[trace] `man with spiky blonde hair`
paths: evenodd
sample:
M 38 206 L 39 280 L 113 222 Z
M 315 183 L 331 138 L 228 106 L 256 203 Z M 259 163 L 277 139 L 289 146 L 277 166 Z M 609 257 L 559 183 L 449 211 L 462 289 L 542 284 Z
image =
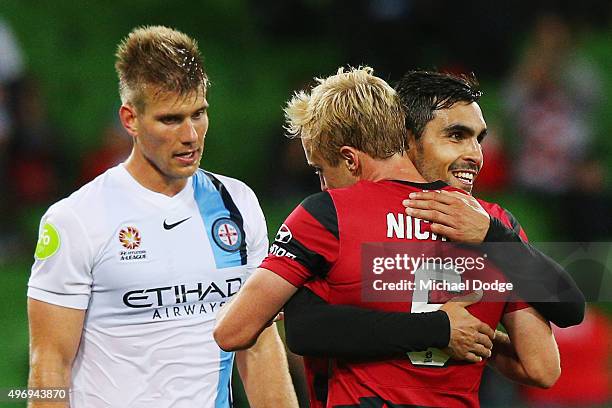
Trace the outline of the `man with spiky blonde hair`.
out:
M 405 144 L 404 115 L 397 94 L 385 81 L 373 75 L 373 70 L 368 67 L 345 69 L 340 68 L 336 74 L 324 79 L 317 79 L 317 85 L 308 92 L 297 92 L 288 103 L 285 110 L 288 133 L 301 138 L 308 164 L 314 168 L 320 178 L 322 193 L 308 197 L 289 217 L 279 232 L 267 258 L 241 292 L 220 314 L 214 335 L 222 349 L 233 350 L 248 347 L 255 342 L 267 322 L 308 279 L 316 277 L 309 271 L 318 267 L 329 268 L 337 258 L 331 254 L 333 261 L 303 246 L 290 251 L 277 251 L 279 244 L 296 243 L 300 240 L 285 226 L 305 214 L 310 214 L 311 226 L 316 226 L 300 239 L 320 238 L 319 244 L 332 243 L 338 238 L 338 215 L 335 211 L 332 195 L 360 181 L 369 180 L 356 186 L 373 185 L 370 181 L 382 181 L 389 178 L 425 182 L 404 154 Z M 300 276 L 295 279 L 265 268 L 274 258 L 295 260 L 299 264 L 289 268 Z
M 318 85 L 313 88 L 310 93 L 299 92 L 289 101 L 285 110 L 287 121 L 286 128 L 290 135 L 301 138 L 309 163 L 320 177 L 322 191 L 326 190 L 328 182 L 337 187 L 347 186 L 355 183 L 363 168 L 347 158 L 350 154 L 342 146 L 349 146 L 363 154 L 361 156 L 394 166 L 403 159 L 405 140 L 404 115 L 396 92 L 383 80 L 373 75 L 373 70 L 369 66 L 346 70 L 342 68 L 338 69 L 337 74 L 324 79 L 317 78 Z M 349 172 L 342 171 L 347 167 Z M 415 170 L 415 177 L 419 177 Z
M 435 243 L 446 239 L 432 232 L 431 225 L 404 213 L 403 200 L 412 193 L 434 190 L 441 194 L 458 190 L 440 181 L 426 183 L 404 152 L 406 139 L 402 110 L 395 91 L 383 81 L 373 76 L 370 68 L 343 70 L 319 83 L 308 93 L 297 93 L 288 104 L 286 111 L 289 132 L 301 138 L 308 163 L 318 171 L 323 192 L 306 198 L 289 216 L 281 227 L 266 259 L 234 300 L 221 313 L 214 335 L 221 348 L 227 350 L 243 349 L 253 343 L 266 324 L 300 287 L 307 287 L 325 302 L 336 305 L 350 305 L 381 312 L 398 312 L 392 317 L 398 328 L 389 341 L 396 346 L 391 356 L 369 360 L 367 342 L 378 327 L 366 327 L 362 333 L 367 350 L 360 357 L 336 355 L 325 368 L 325 380 L 312 382 L 311 404 L 330 407 L 397 406 L 424 406 L 477 407 L 480 378 L 485 361 L 478 356 L 489 357 L 496 326 L 502 317 L 510 316 L 506 324 L 517 325 L 512 313 L 528 308 L 527 304 L 511 300 L 511 296 L 484 295 L 489 303 L 477 303 L 483 294 L 470 293 L 459 301 L 459 310 L 470 304 L 473 324 L 469 324 L 466 338 L 473 348 L 472 365 L 452 363 L 451 359 L 449 319 L 443 306 L 421 284 L 441 279 L 482 279 L 506 282 L 501 270 L 487 264 L 486 275 L 451 273 L 419 269 L 401 276 L 414 285 L 398 290 L 397 276 L 375 280 L 372 288 L 366 280 L 378 272 L 368 270 L 368 259 L 362 247 L 363 243 L 377 243 L 377 253 L 392 261 L 398 244 L 412 257 L 424 256 L 421 251 L 438 253 Z M 548 325 L 538 323 L 542 348 L 551 351 L 545 356 L 537 355 L 540 363 L 550 363 L 553 380 L 558 376 L 558 353 Z M 535 358 L 526 346 L 517 350 L 518 358 Z M 398 345 L 411 336 L 412 349 L 404 350 Z M 408 334 L 400 332 L 411 326 Z M 385 282 L 393 285 L 384 290 Z M 338 344 L 342 338 L 331 340 Z M 399 315 L 408 319 L 394 319 Z
M 350 145 L 366 153 L 374 159 L 385 159 L 405 150 L 405 139 L 404 116 L 396 93 L 385 81 L 373 75 L 373 69 L 369 67 L 346 70 L 340 68 L 336 75 L 323 79 L 317 79 L 318 84 L 309 95 L 303 91 L 296 94 L 288 104 L 285 110 L 288 121 L 287 129 L 291 135 L 299 136 L 309 149 L 319 151 L 324 159 L 335 167 L 341 161 L 340 146 Z M 339 89 L 346 89 L 344 93 L 329 97 L 329 95 Z M 369 137 L 373 134 L 378 134 L 376 138 Z
M 122 124 L 133 140 L 133 149 L 128 159 L 49 208 L 42 219 L 28 291 L 28 310 L 30 325 L 30 387 L 42 388 L 55 387 L 70 388 L 70 407 L 186 407 L 231 407 L 232 401 L 230 385 L 234 354 L 222 351 L 213 340 L 212 332 L 217 312 L 236 293 L 265 256 L 268 244 L 265 220 L 253 191 L 240 181 L 199 169 L 208 125 L 207 78 L 196 42 L 185 34 L 169 28 L 156 26 L 135 28 L 118 46 L 116 66 L 122 103 L 119 113 Z M 275 326 L 271 326 L 252 348 L 236 354 L 236 361 L 252 407 L 297 407 L 297 400 L 288 373 L 286 356 Z M 31 402 L 31 407 L 59 406 L 39 399 Z

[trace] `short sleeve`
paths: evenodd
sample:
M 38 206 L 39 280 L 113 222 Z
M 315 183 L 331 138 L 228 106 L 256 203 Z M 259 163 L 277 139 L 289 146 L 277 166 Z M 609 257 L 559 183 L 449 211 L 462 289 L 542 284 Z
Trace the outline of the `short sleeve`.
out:
M 512 297 L 506 304 L 503 313 L 505 314 L 510 313 L 530 307 L 532 307 L 521 299 L 520 298 Z
M 315 277 L 324 278 L 337 259 L 339 250 L 338 226 L 336 210 L 330 195 L 326 192 L 316 194 L 303 201 L 289 216 L 281 226 L 270 248 L 269 254 L 261 266 L 277 274 L 295 286 L 300 287 Z
M 87 309 L 91 293 L 93 258 L 93 252 L 85 229 L 72 210 L 68 206 L 56 204 L 50 208 L 41 220 L 35 258 L 28 284 L 28 297 L 45 302 L 61 306 L 79 309 Z

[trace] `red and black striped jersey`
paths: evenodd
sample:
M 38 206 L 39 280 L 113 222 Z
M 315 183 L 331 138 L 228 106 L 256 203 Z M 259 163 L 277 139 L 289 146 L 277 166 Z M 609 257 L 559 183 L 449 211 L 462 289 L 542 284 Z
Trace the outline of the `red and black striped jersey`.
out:
M 406 216 L 402 202 L 411 192 L 427 190 L 456 190 L 441 182 L 429 183 L 414 183 L 399 181 L 384 181 L 376 182 L 362 181 L 348 188 L 332 190 L 311 196 L 302 202 L 289 216 L 279 231 L 267 257 L 261 267 L 272 271 L 298 287 L 305 285 L 328 303 L 352 305 L 379 310 L 414 312 L 411 295 L 403 301 L 383 302 L 367 302 L 363 300 L 361 253 L 362 244 L 373 242 L 395 243 L 424 241 L 431 242 L 443 240 L 431 231 L 427 222 Z M 326 407 L 395 406 L 448 407 L 477 407 L 480 381 L 485 362 L 469 364 L 455 362 L 437 348 L 409 354 L 410 358 L 369 361 L 354 361 L 331 359 Z M 497 302 L 478 302 L 468 308 L 471 314 L 495 328 L 504 313 L 526 307 L 523 302 L 511 303 Z M 484 208 L 511 228 L 515 227 L 501 207 L 480 201 Z M 306 360 L 307 372 L 311 386 L 315 383 L 316 377 L 313 368 L 320 371 L 325 365 L 325 360 Z M 402 218 L 405 231 L 401 234 L 390 234 L 388 222 L 389 214 Z M 500 271 L 487 269 L 489 279 L 505 280 Z M 321 402 L 316 402 L 315 390 L 311 388 L 311 406 L 322 406 Z

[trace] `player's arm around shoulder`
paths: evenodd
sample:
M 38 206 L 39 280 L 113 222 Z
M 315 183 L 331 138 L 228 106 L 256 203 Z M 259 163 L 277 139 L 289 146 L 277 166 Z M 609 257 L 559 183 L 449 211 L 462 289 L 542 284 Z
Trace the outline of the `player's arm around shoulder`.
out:
M 528 385 L 544 388 L 549 388 L 553 386 L 561 374 L 560 357 L 557 345 L 549 322 L 542 317 L 535 309 L 528 307 L 504 315 L 502 322 L 508 333 L 497 332 L 490 364 L 504 375 L 518 382 Z
M 31 388 L 69 388 L 71 380 L 71 368 L 78 348 L 84 321 L 85 310 L 64 307 L 29 298 L 28 303 L 28 310 L 30 341 L 30 369 L 28 385 Z M 57 402 L 31 401 L 28 407 L 33 408 L 57 407 L 61 406 Z

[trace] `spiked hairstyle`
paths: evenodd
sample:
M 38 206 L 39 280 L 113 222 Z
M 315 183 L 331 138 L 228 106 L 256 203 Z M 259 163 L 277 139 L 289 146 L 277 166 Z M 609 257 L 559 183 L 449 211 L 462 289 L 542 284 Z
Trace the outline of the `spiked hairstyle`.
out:
M 181 96 L 186 96 L 194 92 L 205 92 L 209 84 L 207 76 L 203 69 L 202 58 L 195 40 L 179 31 L 163 26 L 143 26 L 135 29 L 125 38 L 121 42 L 117 49 L 115 66 L 119 79 L 119 90 L 122 103 L 130 103 L 140 110 L 144 110 L 146 103 L 146 95 L 145 91 L 150 90 L 155 93 L 162 92 L 174 92 Z
M 286 127 L 290 137 L 300 137 L 308 148 L 319 152 L 324 159 L 333 166 L 337 166 L 340 161 L 340 146 L 350 146 L 362 151 L 377 159 L 386 158 L 405 150 L 406 140 L 406 131 L 404 127 L 404 116 L 398 96 L 394 89 L 383 80 L 373 75 L 373 69 L 368 67 L 345 69 L 340 68 L 336 74 L 324 79 L 316 78 L 317 84 L 308 92 L 303 91 L 295 93 L 285 107 Z

